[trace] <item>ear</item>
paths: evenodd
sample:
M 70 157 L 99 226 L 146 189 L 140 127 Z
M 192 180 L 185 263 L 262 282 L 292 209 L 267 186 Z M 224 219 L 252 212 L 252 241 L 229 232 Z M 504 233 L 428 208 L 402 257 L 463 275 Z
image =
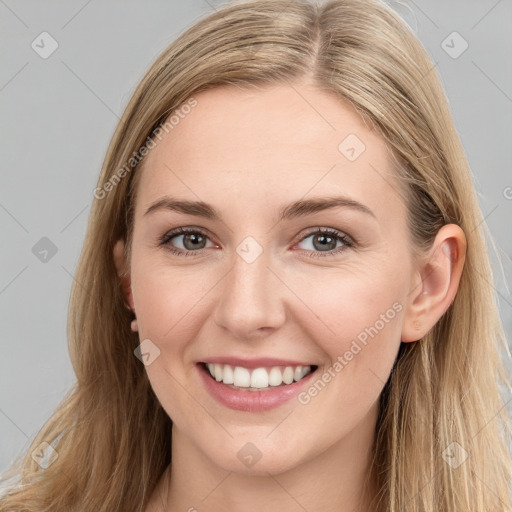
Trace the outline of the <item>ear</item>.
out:
M 124 251 L 124 240 L 118 240 L 115 245 L 113 251 L 113 256 L 118 275 L 120 279 L 121 285 L 125 299 L 134 313 L 135 310 L 131 287 L 131 282 L 129 269 L 127 266 Z
M 417 341 L 428 333 L 450 306 L 457 292 L 464 264 L 466 252 L 466 240 L 463 230 L 455 224 L 449 224 L 442 227 L 439 231 L 428 254 L 417 263 L 413 285 L 404 317 L 404 323 L 402 329 L 402 342 L 408 342 Z

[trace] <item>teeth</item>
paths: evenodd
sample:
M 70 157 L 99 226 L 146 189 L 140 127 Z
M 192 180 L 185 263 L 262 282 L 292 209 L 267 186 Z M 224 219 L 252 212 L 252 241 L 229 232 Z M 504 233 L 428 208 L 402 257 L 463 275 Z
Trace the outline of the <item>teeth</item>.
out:
M 283 384 L 288 385 L 293 383 L 299 381 L 311 372 L 311 366 L 298 366 L 294 367 L 290 366 L 283 367 L 279 366 L 268 368 L 258 368 L 251 370 L 243 367 L 208 363 L 207 367 L 210 374 L 216 381 L 237 387 L 246 388 L 251 391 L 256 391 L 262 389 L 279 386 Z
M 233 384 L 238 387 L 250 387 L 250 381 L 251 379 L 249 370 L 245 368 L 241 367 L 235 367 L 233 374 Z M 220 365 L 215 365 L 217 370 L 217 367 L 221 368 Z
M 234 382 L 234 376 L 232 367 L 228 365 L 225 365 L 223 371 L 223 379 L 224 384 L 233 384 Z
M 278 386 L 282 384 L 283 378 L 281 370 L 275 367 L 270 370 L 269 375 L 269 385 L 272 386 Z
M 263 368 L 260 368 L 253 370 L 250 383 L 251 387 L 256 388 L 267 388 L 269 385 L 269 377 L 267 371 Z
M 288 366 L 287 366 L 284 371 L 283 374 L 283 382 L 286 384 L 290 384 L 293 382 L 294 376 L 294 371 L 292 367 Z

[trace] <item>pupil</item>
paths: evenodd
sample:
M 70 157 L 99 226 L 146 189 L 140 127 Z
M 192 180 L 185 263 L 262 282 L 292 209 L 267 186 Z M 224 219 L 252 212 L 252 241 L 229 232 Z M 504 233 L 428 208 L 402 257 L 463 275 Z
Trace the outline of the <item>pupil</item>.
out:
M 334 249 L 336 244 L 336 242 L 334 238 L 328 235 L 318 235 L 314 240 L 314 244 L 315 248 L 319 249 L 325 249 L 328 244 L 334 242 L 334 247 L 331 248 Z M 319 242 L 321 243 L 317 246 L 315 242 L 317 240 L 321 241 Z
M 203 236 L 199 234 L 188 234 L 184 236 L 184 246 L 188 249 L 193 249 L 198 247 L 197 242 L 201 243 Z M 191 246 L 187 247 L 187 246 L 190 241 L 192 241 L 192 242 Z

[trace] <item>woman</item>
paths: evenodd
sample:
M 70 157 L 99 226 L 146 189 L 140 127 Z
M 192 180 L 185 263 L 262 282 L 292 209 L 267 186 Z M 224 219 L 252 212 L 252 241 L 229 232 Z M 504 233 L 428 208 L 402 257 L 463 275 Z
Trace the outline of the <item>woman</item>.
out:
M 319 6 L 305 1 L 258 0 L 229 5 L 195 24 L 164 51 L 138 86 L 113 137 L 100 177 L 70 305 L 69 337 L 77 384 L 35 440 L 20 469 L 21 483 L 0 501 L 3 510 L 57 511 L 278 510 L 396 511 L 504 511 L 512 508 L 510 422 L 498 386 L 511 384 L 500 359 L 500 344 L 505 342 L 492 292 L 490 268 L 481 230 L 481 216 L 465 156 L 430 59 L 410 29 L 379 0 L 330 0 Z M 38 464 L 33 450 L 45 452 Z

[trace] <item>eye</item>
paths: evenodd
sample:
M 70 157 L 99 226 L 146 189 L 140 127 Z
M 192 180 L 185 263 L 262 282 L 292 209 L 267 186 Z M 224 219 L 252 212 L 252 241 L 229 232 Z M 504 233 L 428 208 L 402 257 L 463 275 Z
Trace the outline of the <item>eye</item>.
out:
M 207 242 L 209 239 L 207 234 L 198 228 L 186 228 L 182 227 L 167 233 L 162 237 L 160 238 L 159 245 L 164 246 L 172 253 L 184 256 L 191 256 L 200 253 L 206 246 Z M 174 244 L 180 244 L 184 248 L 176 247 Z M 179 241 L 171 243 L 171 240 L 176 239 Z M 215 247 L 215 244 L 211 243 L 210 247 Z
M 305 245 L 305 249 L 311 252 L 311 257 L 319 257 L 332 256 L 339 253 L 349 247 L 354 246 L 354 243 L 349 236 L 341 232 L 328 228 L 320 228 L 302 238 L 300 244 L 310 239 Z M 336 245 L 341 242 L 341 247 Z
M 206 247 L 217 247 L 214 243 L 210 241 L 208 235 L 202 230 L 198 228 L 186 227 L 181 227 L 167 233 L 160 238 L 158 245 L 163 246 L 172 253 L 181 256 L 194 256 L 200 254 Z M 298 245 L 305 242 L 310 239 L 302 248 L 310 253 L 310 257 L 323 257 L 335 255 L 343 251 L 348 247 L 353 247 L 355 244 L 349 236 L 339 231 L 328 228 L 319 228 L 302 238 Z M 175 247 L 180 244 L 182 247 Z M 209 241 L 211 245 L 207 245 Z M 175 239 L 177 240 L 171 243 Z

